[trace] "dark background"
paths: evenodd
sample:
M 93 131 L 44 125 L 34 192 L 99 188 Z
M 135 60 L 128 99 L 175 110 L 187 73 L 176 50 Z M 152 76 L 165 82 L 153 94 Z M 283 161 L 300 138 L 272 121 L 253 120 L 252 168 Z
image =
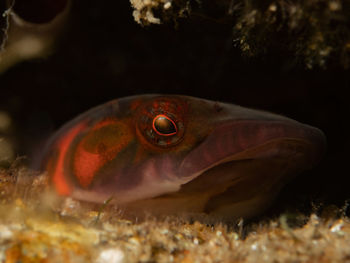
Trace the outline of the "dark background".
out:
M 151 93 L 170 93 L 183 94 L 233 103 L 275 112 L 323 129 L 328 139 L 328 152 L 321 164 L 316 169 L 304 173 L 285 188 L 276 207 L 284 207 L 285 203 L 300 209 L 309 208 L 311 200 L 328 204 L 332 203 L 342 206 L 345 200 L 350 197 L 348 164 L 349 160 L 348 118 L 349 97 L 346 93 L 349 87 L 349 72 L 340 68 L 316 69 L 310 70 L 293 62 L 293 56 L 286 51 L 276 49 L 256 57 L 243 57 L 239 49 L 234 47 L 232 37 L 232 25 L 214 20 L 196 17 L 181 20 L 176 27 L 169 25 L 142 27 L 133 20 L 131 7 L 128 1 L 87 1 L 73 1 L 71 16 L 67 27 L 57 46 L 57 50 L 52 56 L 19 64 L 0 76 L 0 110 L 8 111 L 15 123 L 16 152 L 20 155 L 27 155 L 30 159 L 47 135 L 78 114 L 96 105 L 112 99 L 136 94 Z

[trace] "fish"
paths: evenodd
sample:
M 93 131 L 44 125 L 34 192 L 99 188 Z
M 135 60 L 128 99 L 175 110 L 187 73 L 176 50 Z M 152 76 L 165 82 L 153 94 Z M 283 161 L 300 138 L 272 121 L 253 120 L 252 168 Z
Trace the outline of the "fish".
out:
M 91 109 L 65 124 L 51 138 L 43 150 L 39 168 L 47 172 L 51 186 L 58 195 L 92 203 L 103 203 L 107 200 L 121 208 L 132 213 L 149 213 L 156 216 L 167 215 L 177 216 L 196 213 L 231 220 L 242 218 L 250 218 L 260 214 L 270 206 L 281 190 L 289 181 L 302 172 L 313 168 L 320 162 L 326 150 L 326 137 L 320 129 L 299 122 L 284 116 L 264 111 L 246 108 L 242 106 L 182 95 L 145 94 L 116 99 Z

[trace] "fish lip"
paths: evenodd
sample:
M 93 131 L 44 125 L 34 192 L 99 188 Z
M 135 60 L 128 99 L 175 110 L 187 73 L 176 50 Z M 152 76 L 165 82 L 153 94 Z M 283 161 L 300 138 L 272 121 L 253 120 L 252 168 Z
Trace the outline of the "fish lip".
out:
M 288 142 L 303 145 L 308 165 L 304 170 L 314 166 L 320 161 L 324 154 L 326 149 L 326 138 L 323 132 L 317 128 L 288 119 L 284 121 L 278 120 L 241 120 L 227 121 L 218 125 L 208 137 L 197 147 L 190 152 L 183 160 L 179 168 L 178 176 L 184 180 L 184 182 L 188 182 L 214 166 L 230 161 L 235 160 L 257 159 L 277 156 L 283 154 L 280 147 L 271 152 L 265 151 L 259 152 L 254 155 L 254 150 L 274 142 L 284 143 Z

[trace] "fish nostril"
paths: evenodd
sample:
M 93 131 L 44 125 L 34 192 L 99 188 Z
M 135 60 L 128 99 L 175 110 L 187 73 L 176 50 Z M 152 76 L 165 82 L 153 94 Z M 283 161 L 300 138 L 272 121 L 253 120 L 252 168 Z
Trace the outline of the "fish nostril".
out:
M 215 102 L 213 108 L 214 106 L 214 110 L 219 113 L 220 112 L 224 109 L 223 108 L 220 104 L 219 102 Z

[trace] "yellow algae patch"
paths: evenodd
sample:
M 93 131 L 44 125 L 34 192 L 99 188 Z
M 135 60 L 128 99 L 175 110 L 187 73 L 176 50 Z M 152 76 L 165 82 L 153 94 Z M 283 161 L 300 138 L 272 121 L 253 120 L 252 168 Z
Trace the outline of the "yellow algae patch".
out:
M 78 242 L 81 244 L 96 244 L 99 240 L 99 236 L 97 231 L 93 228 L 89 229 L 79 224 L 73 223 L 55 222 L 37 219 L 34 218 L 26 220 L 26 225 L 34 231 L 46 234 L 47 236 L 58 239 L 64 239 L 68 240 L 72 242 Z
M 71 240 L 54 239 L 50 236 L 39 232 L 29 230 L 29 231 L 18 232 L 7 246 L 5 253 L 5 263 L 15 263 L 19 262 L 23 263 L 52 262 L 50 263 L 61 262 L 67 262 L 65 263 L 73 262 L 77 263 L 82 262 L 87 262 L 91 261 L 91 254 L 88 248 L 80 243 L 71 241 Z

